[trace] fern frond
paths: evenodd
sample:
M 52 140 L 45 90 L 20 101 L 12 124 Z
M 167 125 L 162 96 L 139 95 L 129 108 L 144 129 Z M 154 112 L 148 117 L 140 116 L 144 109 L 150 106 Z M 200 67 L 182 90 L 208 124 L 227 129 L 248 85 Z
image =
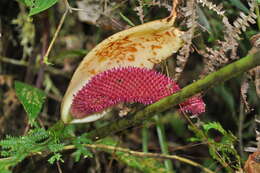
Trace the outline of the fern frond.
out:
M 144 14 L 143 7 L 144 5 L 142 0 L 138 0 L 139 6 L 138 6 L 133 10 L 136 11 L 138 16 L 139 16 L 139 21 L 140 19 L 141 23 L 144 23 Z
M 256 16 L 254 10 L 256 6 L 255 0 L 248 3 L 250 8 L 248 15 L 244 14 L 246 13 L 241 12 L 239 16 L 233 23 L 233 25 L 229 22 L 228 18 L 222 12 L 222 21 L 225 27 L 224 32 L 224 40 L 222 41 L 218 41 L 219 49 L 217 50 L 210 48 L 206 48 L 207 52 L 203 54 L 204 56 L 204 61 L 206 65 L 204 68 L 204 74 L 213 71 L 215 71 L 215 69 L 220 67 L 229 62 L 229 60 L 233 60 L 238 58 L 237 53 L 238 44 L 237 40 L 241 39 L 240 38 L 239 35 L 247 29 L 250 25 L 255 23 Z M 206 0 L 198 0 L 198 2 L 200 2 L 204 5 L 213 9 L 215 7 L 216 7 Z
M 233 25 L 231 25 L 228 21 L 227 17 L 224 16 L 223 18 L 223 22 L 226 27 L 228 31 L 228 34 L 236 39 L 240 39 L 239 35 L 243 32 L 241 31 L 246 31 L 247 28 L 252 24 L 256 23 L 255 19 L 257 18 L 257 17 L 254 11 L 256 6 L 256 5 L 255 1 L 251 1 L 253 2 L 249 2 L 249 4 L 250 10 L 248 15 L 244 14 L 246 13 L 240 12 L 240 13 L 239 17 L 233 22 Z
M 239 17 L 233 22 L 234 27 L 237 34 L 241 34 L 241 31 L 246 31 L 247 27 L 249 27 L 250 24 L 253 24 L 257 22 L 255 20 L 257 17 L 254 11 L 254 10 L 256 6 L 257 5 L 253 2 L 251 2 L 249 3 L 250 9 L 250 11 L 248 15 L 246 15 L 242 12 L 241 12 Z
M 198 3 L 202 4 L 203 8 L 205 6 L 211 10 L 215 11 L 218 15 L 223 16 L 224 16 L 225 11 L 221 8 L 223 8 L 223 5 L 221 4 L 217 5 L 212 3 L 212 2 L 207 1 L 209 0 L 197 0 Z
M 183 35 L 183 39 L 185 43 L 183 47 L 180 50 L 178 56 L 177 54 L 176 62 L 177 68 L 176 66 L 175 73 L 176 71 L 174 78 L 178 80 L 188 60 L 189 54 L 190 56 L 190 51 L 192 50 L 191 46 L 192 44 L 192 40 L 194 36 L 195 29 L 197 26 L 197 21 L 196 23 L 197 15 L 196 10 L 197 10 L 195 2 L 195 0 L 189 0 L 187 3 L 186 7 L 182 8 L 183 13 L 187 20 L 186 21 L 186 25 L 188 29 Z

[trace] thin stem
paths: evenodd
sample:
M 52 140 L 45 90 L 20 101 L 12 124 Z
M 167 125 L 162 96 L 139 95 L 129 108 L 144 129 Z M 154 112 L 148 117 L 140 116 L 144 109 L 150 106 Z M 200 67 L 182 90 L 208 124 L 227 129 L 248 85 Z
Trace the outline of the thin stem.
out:
M 8 63 L 13 65 L 22 66 L 29 66 L 28 62 L 23 60 L 18 60 L 7 57 L 1 56 L 0 54 L 0 61 L 5 62 L 3 63 Z
M 105 151 L 119 152 L 123 152 L 137 157 L 148 157 L 158 159 L 168 159 L 177 160 L 184 163 L 188 164 L 192 166 L 200 168 L 203 171 L 207 173 L 214 173 L 214 172 L 200 164 L 184 157 L 179 156 L 175 155 L 171 155 L 155 153 L 147 153 L 136 151 L 131 150 L 126 148 L 101 144 L 84 144 L 85 147 Z M 11 162 L 17 158 L 14 157 L 10 157 L 6 158 L 0 158 L 0 162 Z M 76 146 L 74 145 L 68 145 L 63 147 L 63 150 L 72 150 L 76 149 Z M 44 153 L 40 152 L 35 152 L 30 154 L 30 156 L 35 155 L 41 155 Z
M 29 65 L 29 63 L 25 61 L 21 60 L 17 60 L 7 57 L 1 56 L 0 54 L 0 60 L 1 62 L 10 64 L 19 66 L 28 67 Z M 47 66 L 46 68 L 46 72 L 47 71 L 52 74 L 55 75 L 60 75 L 65 77 L 68 78 L 70 77 L 70 75 L 62 70 L 60 70 L 51 66 Z M 39 67 L 37 67 L 33 66 L 32 69 L 36 71 L 40 70 L 39 69 Z
M 63 173 L 59 162 L 56 162 L 56 163 L 58 170 L 59 173 Z
M 260 17 L 259 6 L 257 2 L 256 7 L 257 22 L 258 29 L 260 32 Z
M 239 117 L 238 132 L 239 146 L 240 156 L 243 157 L 244 153 L 243 154 L 244 149 L 243 142 L 243 129 L 244 125 L 243 127 L 244 119 L 244 104 L 241 100 L 240 103 L 240 108 Z
M 46 52 L 49 40 L 50 30 L 50 24 L 48 19 L 49 17 L 47 13 L 46 12 L 42 20 L 43 27 L 44 26 L 47 28 L 44 28 L 42 32 L 43 32 L 42 37 L 42 46 L 41 55 L 40 66 L 39 70 L 37 74 L 36 86 L 37 88 L 41 88 L 42 84 L 44 80 L 44 75 L 46 66 L 43 62 L 44 56 Z
M 85 144 L 86 147 L 94 149 L 105 150 L 109 150 L 115 152 L 123 152 L 134 156 L 141 157 L 149 157 L 159 159 L 168 159 L 177 160 L 179 161 L 201 169 L 205 172 L 208 173 L 215 173 L 209 169 L 198 163 L 183 157 L 175 155 L 162 154 L 156 153 L 147 153 L 136 151 L 135 151 L 125 148 L 115 146 L 111 146 L 102 144 Z M 63 148 L 64 150 L 68 150 L 75 149 L 75 146 L 73 145 L 68 145 Z
M 179 0 L 175 0 L 171 3 L 173 3 L 172 6 L 172 10 L 170 16 L 171 17 L 175 18 L 177 15 L 177 5 L 179 4 Z
M 66 10 L 63 15 L 55 32 L 52 40 L 51 41 L 51 42 L 47 50 L 45 55 L 44 56 L 44 63 L 48 65 L 49 64 L 51 63 L 48 62 L 48 58 L 51 50 L 57 38 L 58 34 L 60 31 L 62 26 L 69 11 L 69 8 L 66 8 Z
M 165 133 L 164 125 L 161 122 L 158 114 L 154 116 L 154 117 L 156 121 L 156 127 L 157 133 L 159 140 L 161 150 L 163 154 L 167 154 L 168 155 L 169 153 L 167 141 Z M 170 160 L 165 160 L 164 163 L 167 170 L 167 171 L 172 172 L 173 172 L 173 168 L 172 161 Z
M 149 151 L 148 148 L 149 135 L 148 126 L 145 124 L 142 128 L 142 150 L 145 154 L 146 153 Z

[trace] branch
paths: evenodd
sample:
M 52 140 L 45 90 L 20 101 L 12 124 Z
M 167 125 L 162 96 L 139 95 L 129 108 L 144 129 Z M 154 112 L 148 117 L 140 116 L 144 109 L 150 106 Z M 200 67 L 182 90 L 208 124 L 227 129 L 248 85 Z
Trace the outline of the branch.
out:
M 29 63 L 26 61 L 13 59 L 8 57 L 2 56 L 0 54 L 0 62 L 6 63 L 18 66 L 27 67 L 29 66 Z M 70 78 L 71 75 L 67 72 L 64 71 L 57 68 L 55 68 L 51 66 L 47 66 L 46 68 L 46 72 L 47 71 L 52 74 L 54 75 L 58 75 L 62 76 L 66 78 Z M 37 71 L 39 70 L 39 66 L 38 68 L 36 64 L 35 66 L 32 67 L 33 70 Z
M 96 149 L 104 151 L 112 151 L 112 153 L 118 152 L 122 152 L 127 154 L 139 157 L 148 157 L 158 159 L 166 159 L 177 160 L 184 163 L 191 165 L 195 167 L 201 168 L 204 172 L 209 173 L 214 173 L 209 169 L 207 168 L 202 165 L 191 160 L 180 156 L 174 155 L 163 154 L 155 153 L 147 153 L 136 151 L 131 150 L 127 148 L 124 148 L 116 146 L 112 146 L 101 144 L 84 144 L 85 147 L 89 148 Z M 75 149 L 75 146 L 73 145 L 69 145 L 64 147 L 64 150 L 68 150 Z
M 52 48 L 53 47 L 59 33 L 64 22 L 67 15 L 69 11 L 69 9 L 66 5 L 66 10 L 62 16 L 62 18 L 61 18 L 58 26 L 51 41 L 49 46 L 43 58 L 43 62 L 48 65 L 51 64 L 48 61 L 49 55 Z
M 166 159 L 177 160 L 179 161 L 201 169 L 205 172 L 208 173 L 213 173 L 211 170 L 198 163 L 191 160 L 187 158 L 176 155 L 172 155 L 155 153 L 149 153 L 151 152 L 146 153 L 137 151 L 131 150 L 127 148 L 117 147 L 119 146 L 113 146 L 101 144 L 84 144 L 85 147 L 95 149 L 102 151 L 106 151 L 110 153 L 115 154 L 115 152 L 122 152 L 126 154 L 133 155 L 133 156 L 146 158 L 146 157 L 158 159 L 162 159 L 162 160 Z M 10 157 L 6 158 L 0 158 L 0 161 L 1 163 L 6 162 L 6 163 L 13 162 L 13 161 L 18 158 L 13 157 Z M 63 147 L 63 151 L 70 150 L 75 150 L 77 146 L 73 145 L 68 145 Z M 39 151 L 37 152 L 33 151 L 29 156 L 42 155 L 44 153 Z M 46 151 L 45 156 L 46 156 L 51 153 L 47 152 Z
M 208 90 L 209 88 L 217 85 L 243 73 L 254 67 L 260 65 L 260 50 L 254 54 L 250 54 L 243 58 L 222 68 L 219 70 L 208 75 L 202 79 L 195 82 L 187 86 L 180 91 L 170 96 L 164 98 L 155 103 L 148 106 L 142 110 L 133 115 L 130 115 L 122 119 L 120 119 L 105 126 L 91 131 L 88 133 L 88 137 L 92 139 L 92 140 L 96 140 L 126 129 L 130 127 L 136 126 L 142 124 L 143 121 L 150 119 L 155 115 L 181 103 L 190 97 L 205 90 Z

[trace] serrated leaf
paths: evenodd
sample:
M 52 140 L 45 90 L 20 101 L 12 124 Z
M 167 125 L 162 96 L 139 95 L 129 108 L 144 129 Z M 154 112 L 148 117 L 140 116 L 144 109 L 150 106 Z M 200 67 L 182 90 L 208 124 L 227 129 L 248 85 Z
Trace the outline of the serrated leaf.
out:
M 202 141 L 198 138 L 196 137 L 193 137 L 186 139 L 190 142 L 197 142 Z
M 37 88 L 31 86 L 27 84 L 21 82 L 15 81 L 15 90 L 18 98 L 22 104 L 29 118 L 29 120 L 32 124 L 37 117 L 41 109 L 46 97 L 46 95 L 44 92 Z
M 30 7 L 29 16 L 31 16 L 39 13 L 51 7 L 57 3 L 58 1 L 59 0 L 25 0 L 25 2 L 27 1 L 28 6 Z M 32 3 L 30 5 L 28 2 L 29 1 Z
M 84 144 L 88 144 L 93 143 L 91 140 L 86 137 L 86 134 L 84 134 L 76 138 L 73 142 L 73 143 L 75 146 L 77 150 L 73 153 L 74 158 L 75 156 L 75 160 L 77 163 L 80 159 L 82 155 L 85 158 L 89 157 L 93 157 L 93 155 L 91 151 L 84 146 Z
M 64 162 L 62 158 L 62 155 L 60 153 L 56 153 L 52 156 L 50 156 L 52 157 L 48 159 L 48 161 L 51 165 L 52 164 L 55 162 L 59 161 Z
M 85 158 L 92 158 L 93 156 L 94 155 L 90 152 L 92 151 L 90 151 L 86 148 L 81 147 L 80 150 L 78 147 L 77 149 L 73 154 L 74 157 L 76 162 L 80 161 L 81 156 L 83 156 Z
M 50 151 L 55 153 L 56 152 L 60 151 L 64 148 L 64 144 L 61 144 L 56 143 L 48 145 L 48 147 L 50 150 Z
M 206 132 L 207 132 L 211 129 L 214 129 L 218 131 L 224 135 L 227 133 L 223 128 L 220 123 L 216 122 L 209 122 L 211 123 L 204 124 L 203 127 Z

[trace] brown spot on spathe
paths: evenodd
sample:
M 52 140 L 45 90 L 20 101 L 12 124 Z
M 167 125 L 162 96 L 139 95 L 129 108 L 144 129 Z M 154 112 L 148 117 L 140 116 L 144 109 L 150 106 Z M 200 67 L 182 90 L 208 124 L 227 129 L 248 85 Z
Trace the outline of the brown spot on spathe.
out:
M 154 49 L 158 49 L 162 48 L 162 46 L 156 45 L 151 45 L 151 49 L 154 50 Z
M 88 71 L 90 74 L 95 75 L 97 74 L 96 70 L 94 69 L 92 69 Z
M 128 60 L 131 61 L 135 61 L 135 56 L 133 55 L 129 55 Z

